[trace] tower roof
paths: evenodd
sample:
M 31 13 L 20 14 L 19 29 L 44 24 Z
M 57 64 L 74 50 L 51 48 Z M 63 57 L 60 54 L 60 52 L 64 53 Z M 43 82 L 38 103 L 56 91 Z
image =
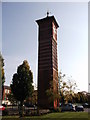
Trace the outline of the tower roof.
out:
M 54 16 L 47 16 L 47 17 L 37 20 L 36 21 L 38 25 L 39 25 L 44 22 L 46 21 L 50 21 L 48 20 L 53 21 L 54 21 L 54 24 L 55 22 L 57 29 L 59 26 Z

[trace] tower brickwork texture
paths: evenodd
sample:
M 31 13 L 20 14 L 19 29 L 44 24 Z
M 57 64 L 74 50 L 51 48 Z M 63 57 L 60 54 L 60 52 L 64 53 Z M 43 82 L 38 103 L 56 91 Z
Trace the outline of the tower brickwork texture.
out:
M 51 105 L 49 102 L 48 97 L 50 97 L 46 95 L 46 90 L 48 90 L 50 86 L 50 81 L 52 81 L 53 85 L 53 92 L 58 92 L 58 68 L 57 51 L 57 28 L 59 27 L 54 16 L 48 16 L 42 19 L 36 20 L 36 21 L 38 25 L 38 106 L 41 108 L 48 108 L 52 107 L 56 108 L 58 103 L 58 102 L 56 99 Z

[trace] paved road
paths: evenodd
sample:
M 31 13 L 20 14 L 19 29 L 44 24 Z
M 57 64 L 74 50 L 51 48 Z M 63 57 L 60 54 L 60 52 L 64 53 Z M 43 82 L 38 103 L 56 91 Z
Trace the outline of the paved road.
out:
M 84 112 L 89 112 L 90 114 L 90 108 L 84 108 Z

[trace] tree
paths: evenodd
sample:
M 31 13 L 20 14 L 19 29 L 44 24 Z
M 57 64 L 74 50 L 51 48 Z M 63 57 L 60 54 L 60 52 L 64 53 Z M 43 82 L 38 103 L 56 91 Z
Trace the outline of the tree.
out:
M 27 97 L 25 101 L 23 102 L 27 104 L 37 105 L 37 100 L 38 94 L 37 90 L 34 90 L 32 94 L 32 97 Z
M 23 115 L 23 106 L 24 100 L 28 97 L 32 97 L 32 95 L 34 88 L 32 84 L 33 82 L 33 75 L 30 69 L 28 62 L 25 60 L 23 61 L 23 65 L 22 63 L 19 67 L 18 65 L 17 71 L 18 72 L 14 74 L 13 77 L 12 82 L 10 86 L 11 86 L 11 90 L 16 100 L 19 101 L 20 104 L 19 105 L 20 110 L 19 108 L 19 114 L 21 118 Z
M 83 92 L 79 92 L 77 93 L 79 96 L 79 101 L 77 102 L 82 103 L 88 102 L 88 98 L 87 94 L 86 94 Z
M 74 101 L 73 99 L 74 103 L 79 103 L 80 99 L 80 95 L 78 93 L 74 93 Z
M 1 76 L 0 80 L 1 78 L 2 90 L 2 96 L 3 98 L 4 85 L 5 81 L 5 77 L 4 68 L 3 69 L 4 65 L 4 60 L 0 52 L 0 72 Z
M 38 96 L 37 90 L 34 90 L 34 91 L 32 95 L 32 104 L 37 105 L 37 94 Z
M 87 95 L 89 107 L 90 107 L 90 93 L 87 94 Z
M 53 104 L 55 100 L 59 100 L 60 98 L 60 96 L 58 92 L 54 92 L 54 90 L 53 81 L 50 81 L 50 88 L 46 90 L 46 95 L 48 96 L 48 100 L 50 104 L 51 107 L 52 105 Z
M 76 82 L 74 82 L 70 77 L 67 81 L 67 90 L 66 101 L 72 103 L 74 102 L 74 98 L 75 96 L 74 97 L 76 88 L 77 87 Z
M 74 80 L 70 78 L 72 77 L 68 77 L 64 74 L 63 74 L 60 72 L 58 77 L 59 79 L 58 78 L 59 82 L 59 89 L 60 95 L 61 97 L 60 102 L 64 103 L 67 102 L 73 102 L 74 100 L 74 98 L 75 90 L 77 86 L 75 82 L 76 81 L 72 81 Z
M 13 105 L 16 105 L 17 103 L 17 101 L 14 97 L 13 93 L 12 92 L 8 94 L 7 93 L 7 97 L 10 102 L 11 102 L 13 108 Z
M 60 101 L 63 105 L 65 103 L 65 99 L 66 89 L 67 85 L 65 81 L 63 80 L 66 75 L 64 74 L 61 73 L 63 72 L 59 72 L 58 76 L 59 88 Z

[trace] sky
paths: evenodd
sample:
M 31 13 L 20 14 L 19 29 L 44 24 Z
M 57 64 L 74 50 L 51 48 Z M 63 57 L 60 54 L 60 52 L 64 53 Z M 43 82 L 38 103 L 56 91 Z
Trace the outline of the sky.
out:
M 89 2 L 89 0 L 0 0 L 3 2 Z
M 17 67 L 21 64 L 22 64 L 23 60 L 28 60 L 31 70 L 32 70 L 34 79 L 33 80 L 35 85 L 37 85 L 38 65 L 38 25 L 36 24 L 36 20 L 46 17 L 46 13 L 48 9 L 50 11 L 50 15 L 54 15 L 59 25 L 58 32 L 58 42 L 57 40 L 58 46 L 58 71 L 61 71 L 68 76 L 72 76 L 72 77 L 76 82 L 80 91 L 88 91 L 88 3 L 86 2 L 82 3 L 76 3 L 64 2 L 60 3 L 54 2 L 45 2 L 47 3 L 41 2 L 18 2 L 14 3 L 6 2 L 8 3 L 4 2 L 2 4 L 2 52 L 5 64 L 5 76 L 6 80 L 5 84 L 8 85 L 11 83 L 13 74 L 17 71 Z

